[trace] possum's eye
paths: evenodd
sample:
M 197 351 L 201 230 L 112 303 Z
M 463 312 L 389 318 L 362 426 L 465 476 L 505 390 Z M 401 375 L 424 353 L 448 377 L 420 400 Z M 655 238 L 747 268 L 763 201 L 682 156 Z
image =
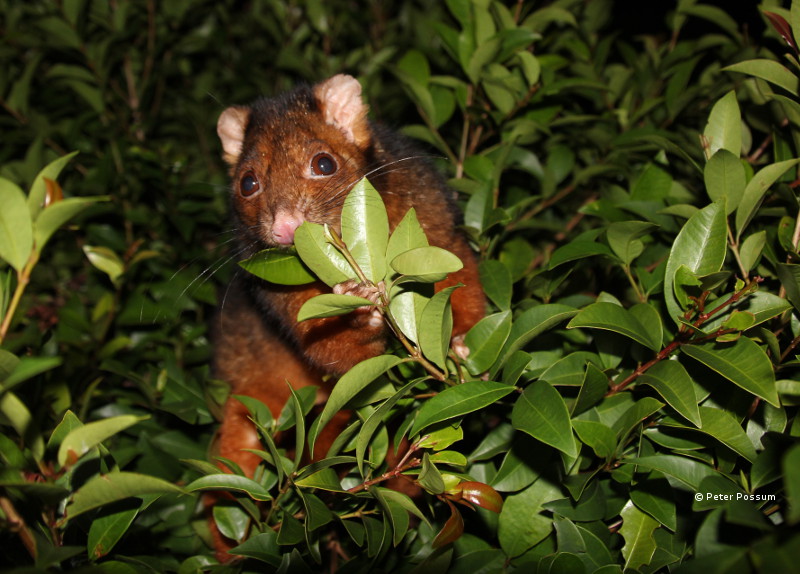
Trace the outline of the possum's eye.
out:
M 336 160 L 329 153 L 319 153 L 312 158 L 311 163 L 311 170 L 313 175 L 318 176 L 329 176 L 336 172 L 338 168 Z
M 243 197 L 248 197 L 256 193 L 260 190 L 260 183 L 252 171 L 248 171 L 240 180 L 240 192 Z

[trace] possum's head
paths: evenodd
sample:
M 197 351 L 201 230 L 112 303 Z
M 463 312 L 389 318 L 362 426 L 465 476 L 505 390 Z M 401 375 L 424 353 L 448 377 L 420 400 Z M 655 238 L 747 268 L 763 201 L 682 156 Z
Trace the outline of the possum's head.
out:
M 361 97 L 361 86 L 354 77 L 338 75 L 312 87 L 300 87 L 279 97 L 259 99 L 249 107 L 237 106 L 226 109 L 218 119 L 217 130 L 223 149 L 223 158 L 231 166 L 233 204 L 243 232 L 251 244 L 255 242 L 266 247 L 292 245 L 296 228 L 304 221 L 329 224 L 338 230 L 342 204 L 351 187 L 367 173 L 372 136 L 367 116 L 368 109 Z

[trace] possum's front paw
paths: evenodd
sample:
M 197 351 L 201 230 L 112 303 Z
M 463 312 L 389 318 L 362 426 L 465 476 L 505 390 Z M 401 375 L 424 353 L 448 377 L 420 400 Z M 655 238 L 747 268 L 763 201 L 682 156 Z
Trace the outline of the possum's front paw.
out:
M 451 346 L 456 355 L 461 359 L 465 360 L 469 357 L 470 351 L 469 347 L 465 344 L 464 339 L 465 339 L 464 335 L 459 335 L 452 338 L 451 342 Z
M 360 283 L 353 279 L 351 279 L 333 286 L 333 293 L 355 296 L 364 298 L 376 304 L 380 303 L 382 294 L 385 294 L 385 283 L 382 281 L 377 284 L 366 284 Z M 364 306 L 356 309 L 354 312 L 369 313 L 368 325 L 376 327 L 383 325 L 383 319 L 378 309 L 372 306 Z

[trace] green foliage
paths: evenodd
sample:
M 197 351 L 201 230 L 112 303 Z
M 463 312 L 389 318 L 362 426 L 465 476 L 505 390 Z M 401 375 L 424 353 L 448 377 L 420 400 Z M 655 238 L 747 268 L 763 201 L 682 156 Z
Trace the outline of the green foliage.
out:
M 780 572 L 795 569 L 800 515 L 800 383 L 800 239 L 797 192 L 800 135 L 800 3 L 786 8 L 771 0 L 743 15 L 691 0 L 678 2 L 654 35 L 624 29 L 611 0 L 502 3 L 494 0 L 448 0 L 444 3 L 372 2 L 357 12 L 348 2 L 195 2 L 0 2 L 2 17 L 0 208 L 0 563 L 20 568 L 190 572 L 316 571 L 569 572 Z M 222 107 L 342 71 L 359 75 L 376 115 L 434 148 L 462 200 L 466 231 L 481 255 L 480 275 L 491 309 L 466 336 L 467 359 L 451 352 L 450 288 L 433 295 L 430 284 L 461 268 L 456 256 L 430 245 L 412 210 L 391 233 L 379 197 L 366 180 L 354 188 L 343 213 L 341 233 L 308 222 L 296 231 L 296 252 L 262 253 L 241 266 L 270 281 L 301 285 L 317 277 L 330 286 L 360 283 L 359 298 L 342 291 L 309 300 L 299 319 L 369 311 L 388 323 L 398 339 L 386 354 L 363 362 L 341 377 L 318 419 L 305 420 L 314 403 L 313 389 L 295 393 L 277 420 L 259 402 L 243 398 L 260 433 L 264 463 L 254 478 L 219 470 L 206 455 L 227 386 L 210 378 L 207 321 L 237 254 L 224 255 L 225 179 L 212 133 Z M 215 563 L 200 494 L 227 491 L 211 511 L 221 531 L 241 544 L 232 552 L 247 559 L 228 566 Z M 342 407 L 358 415 L 323 459 L 307 465 L 301 455 Z M 424 492 L 414 499 L 387 487 L 386 479 L 403 476 Z M 764 32 L 745 36 L 736 22 L 763 22 Z M 403 437 L 410 449 L 399 459 L 388 450 Z M 274 440 L 279 431 L 290 438 L 292 455 Z

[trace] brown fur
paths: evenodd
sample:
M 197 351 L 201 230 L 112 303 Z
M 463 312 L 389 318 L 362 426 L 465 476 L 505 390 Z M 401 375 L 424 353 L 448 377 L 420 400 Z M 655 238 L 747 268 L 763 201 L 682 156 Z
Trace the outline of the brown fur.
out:
M 453 293 L 454 337 L 462 337 L 484 314 L 485 300 L 479 284 L 476 258 L 463 235 L 456 228 L 460 218 L 452 196 L 439 174 L 400 136 L 369 122 L 357 81 L 347 76 L 336 76 L 312 88 L 302 87 L 277 98 L 257 100 L 251 107 L 228 108 L 219 119 L 218 129 L 226 161 L 231 165 L 233 209 L 243 258 L 278 243 L 280 220 L 290 217 L 329 225 L 338 231 L 341 209 L 347 190 L 366 174 L 385 202 L 391 230 L 413 206 L 431 244 L 450 250 L 460 257 L 465 267 L 436 286 L 437 290 L 460 282 L 466 285 Z M 297 312 L 307 299 L 331 289 L 320 283 L 295 287 L 277 286 L 239 272 L 224 299 L 214 326 L 214 374 L 232 384 L 232 392 L 259 398 L 276 417 L 289 397 L 287 382 L 295 388 L 310 385 L 319 386 L 318 403 L 324 403 L 331 390 L 331 382 L 322 380 L 325 375 L 341 375 L 360 361 L 383 353 L 389 333 L 383 324 L 375 324 L 367 311 L 336 317 L 296 323 Z M 242 404 L 231 398 L 225 408 L 219 439 L 220 454 L 237 462 L 251 477 L 260 459 L 242 448 L 259 448 L 257 437 Z M 348 421 L 341 415 L 323 430 L 313 456 L 320 459 Z M 334 159 L 338 169 L 333 175 L 320 177 L 309 166 L 320 152 Z M 258 184 L 256 193 L 242 194 L 240 190 L 249 190 L 254 179 Z M 217 539 L 220 550 L 228 546 Z

